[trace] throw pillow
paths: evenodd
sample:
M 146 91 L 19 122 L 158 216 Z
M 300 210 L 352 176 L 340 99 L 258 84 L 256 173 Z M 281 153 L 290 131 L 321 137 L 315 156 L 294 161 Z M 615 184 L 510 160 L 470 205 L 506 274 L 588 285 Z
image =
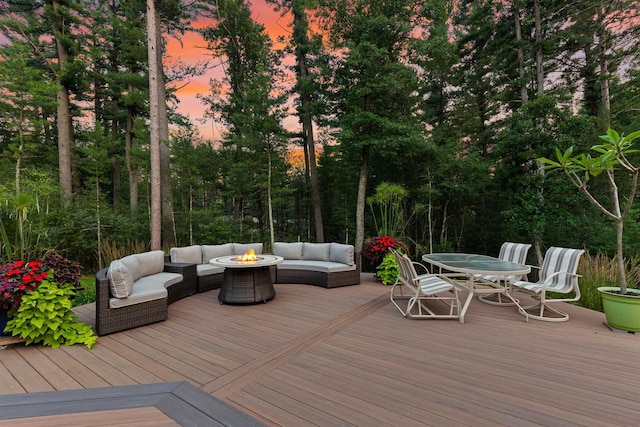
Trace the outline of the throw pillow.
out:
M 110 280 L 110 290 L 113 297 L 121 299 L 129 296 L 132 290 L 134 281 L 132 273 L 124 263 L 120 260 L 115 260 L 110 265 L 107 276 Z
M 274 255 L 280 256 L 287 260 L 292 260 L 301 259 L 302 255 L 303 243 L 301 242 L 290 243 L 280 242 L 274 242 Z
M 335 243 L 331 243 L 330 250 L 329 260 L 332 262 L 336 262 L 351 265 L 355 265 L 354 256 L 354 247 L 351 245 Z

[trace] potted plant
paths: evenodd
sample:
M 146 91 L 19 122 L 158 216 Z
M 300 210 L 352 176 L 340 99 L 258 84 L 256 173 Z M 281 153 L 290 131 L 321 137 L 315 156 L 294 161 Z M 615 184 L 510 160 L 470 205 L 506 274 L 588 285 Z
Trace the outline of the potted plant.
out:
M 381 281 L 383 285 L 391 285 L 396 283 L 397 278 L 399 271 L 399 267 L 394 254 L 389 250 L 384 256 L 382 261 L 377 268 L 377 276 Z
M 633 141 L 640 138 L 640 130 L 625 136 L 609 128 L 606 135 L 599 136 L 605 143 L 591 147 L 598 155 L 594 157 L 588 154 L 573 155 L 573 146 L 563 153 L 556 148 L 557 161 L 544 158 L 537 159 L 544 164 L 545 169 L 558 169 L 564 171 L 573 185 L 580 191 L 604 214 L 614 222 L 616 229 L 616 254 L 619 282 L 619 287 L 602 287 L 598 288 L 603 300 L 603 306 L 608 323 L 611 327 L 632 332 L 640 331 L 640 290 L 628 288 L 623 250 L 623 238 L 624 222 L 630 211 L 636 195 L 640 170 L 629 160 L 628 155 L 638 152 L 633 146 Z M 608 185 L 609 204 L 599 201 L 588 186 L 590 178 L 605 175 Z M 619 170 L 630 178 L 628 194 L 622 199 L 619 184 L 616 180 L 616 174 Z
M 95 344 L 96 336 L 90 326 L 78 321 L 77 316 L 72 310 L 71 299 L 75 296 L 80 265 L 56 255 L 47 257 L 45 261 L 33 261 L 27 262 L 20 260 L 10 263 L 0 264 L 0 336 L 8 335 L 24 339 L 26 344 L 41 342 L 45 345 L 56 347 L 81 343 L 90 348 Z
M 93 347 L 97 338 L 90 326 L 79 321 L 72 309 L 71 299 L 75 294 L 75 286 L 69 283 L 59 284 L 52 280 L 44 280 L 35 288 L 25 293 L 19 306 L 11 312 L 11 318 L 7 324 L 6 330 L 14 336 L 24 339 L 26 345 L 37 342 L 56 348 L 62 345 L 84 344 L 89 348 Z

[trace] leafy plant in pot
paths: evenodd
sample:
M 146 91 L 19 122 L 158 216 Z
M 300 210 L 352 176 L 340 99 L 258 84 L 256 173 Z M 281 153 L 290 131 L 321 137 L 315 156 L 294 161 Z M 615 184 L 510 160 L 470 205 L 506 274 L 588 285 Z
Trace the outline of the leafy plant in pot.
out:
M 628 155 L 639 152 L 633 146 L 633 141 L 640 138 L 640 130 L 627 135 L 621 134 L 610 128 L 605 135 L 599 136 L 605 143 L 591 147 L 598 155 L 593 157 L 589 154 L 574 155 L 572 146 L 563 153 L 556 147 L 556 161 L 545 158 L 538 159 L 549 170 L 562 170 L 574 186 L 586 196 L 598 209 L 616 224 L 616 257 L 618 269 L 619 287 L 602 287 L 598 288 L 603 300 L 603 306 L 608 323 L 612 328 L 635 332 L 640 331 L 640 290 L 628 288 L 623 248 L 624 222 L 630 211 L 637 193 L 640 170 L 629 159 Z M 604 175 L 608 183 L 608 195 L 611 201 L 608 205 L 598 200 L 588 185 L 590 178 Z M 627 197 L 622 199 L 616 175 L 619 170 L 630 178 Z

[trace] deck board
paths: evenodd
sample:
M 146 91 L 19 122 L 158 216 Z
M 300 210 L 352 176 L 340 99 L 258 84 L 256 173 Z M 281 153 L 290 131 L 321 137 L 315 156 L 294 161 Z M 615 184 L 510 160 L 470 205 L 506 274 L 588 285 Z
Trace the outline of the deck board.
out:
M 390 288 L 374 282 L 364 273 L 362 285 L 331 289 L 300 285 L 276 285 L 277 296 L 267 303 L 247 306 L 220 305 L 215 290 L 185 298 L 169 306 L 169 320 L 99 338 L 93 351 L 80 346 L 52 349 L 36 345 L 13 344 L 0 351 L 0 395 L 166 382 L 185 381 L 272 426 L 351 425 L 375 426 L 508 425 L 640 425 L 640 373 L 636 367 L 640 356 L 640 335 L 610 332 L 603 324 L 605 315 L 575 306 L 565 306 L 572 318 L 566 323 L 554 324 L 525 319 L 512 307 L 496 307 L 472 300 L 463 325 L 455 320 L 412 320 L 403 318 L 387 298 Z M 92 325 L 95 308 L 91 304 L 77 309 L 80 319 Z

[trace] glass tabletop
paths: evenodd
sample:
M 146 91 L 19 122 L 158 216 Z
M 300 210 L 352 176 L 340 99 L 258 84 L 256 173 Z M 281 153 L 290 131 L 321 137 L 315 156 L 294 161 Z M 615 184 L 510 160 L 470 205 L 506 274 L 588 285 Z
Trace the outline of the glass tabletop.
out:
M 422 256 L 423 261 L 450 271 L 471 274 L 510 275 L 528 274 L 530 271 L 530 267 L 525 265 L 515 263 L 490 256 L 473 254 L 457 253 L 431 253 Z

